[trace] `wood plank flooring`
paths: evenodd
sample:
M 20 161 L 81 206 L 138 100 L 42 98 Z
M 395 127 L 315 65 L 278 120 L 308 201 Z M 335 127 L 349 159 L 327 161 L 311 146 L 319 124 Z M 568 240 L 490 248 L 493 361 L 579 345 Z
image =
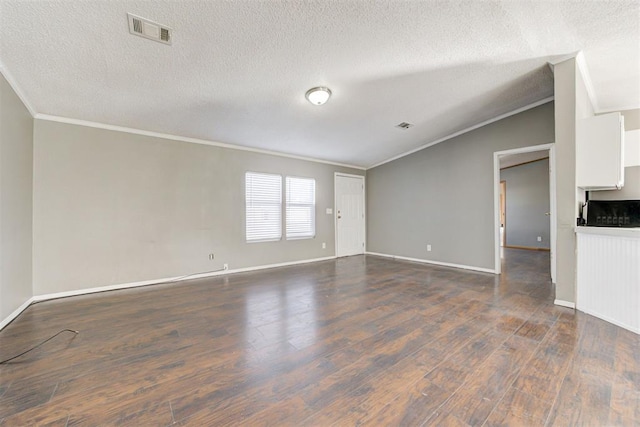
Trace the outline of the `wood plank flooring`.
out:
M 79 335 L 64 334 L 19 359 L 0 366 L 0 426 L 44 425 L 49 426 L 145 425 L 214 426 L 224 425 L 271 426 L 425 425 L 492 426 L 640 425 L 640 336 L 584 314 L 553 305 L 553 290 L 549 278 L 549 253 L 506 248 L 502 276 L 363 256 L 228 276 L 62 299 L 32 305 L 0 333 L 0 359 L 8 358 L 64 328 L 78 329 Z

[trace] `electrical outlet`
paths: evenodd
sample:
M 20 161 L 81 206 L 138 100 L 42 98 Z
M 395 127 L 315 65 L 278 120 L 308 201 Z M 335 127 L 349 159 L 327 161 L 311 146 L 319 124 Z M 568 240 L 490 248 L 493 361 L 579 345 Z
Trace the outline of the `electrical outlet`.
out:
M 209 260 L 214 260 L 214 255 L 215 254 L 211 253 L 209 255 Z
M 226 263 L 223 264 L 223 269 L 226 270 L 230 269 L 229 268 L 228 264 Z
M 322 249 L 326 249 L 326 244 L 324 241 L 322 244 Z
M 541 236 L 537 236 L 537 241 L 540 242 L 542 241 L 542 237 Z
M 432 249 L 431 245 L 429 244 L 427 244 L 427 251 L 429 251 L 429 253 Z

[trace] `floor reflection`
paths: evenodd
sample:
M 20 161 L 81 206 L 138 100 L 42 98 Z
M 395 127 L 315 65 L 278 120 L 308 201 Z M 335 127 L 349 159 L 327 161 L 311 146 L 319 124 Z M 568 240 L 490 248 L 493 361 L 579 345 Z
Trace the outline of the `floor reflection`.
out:
M 535 295 L 539 297 L 548 297 L 553 291 L 552 286 L 545 286 L 551 283 L 550 268 L 550 256 L 549 252 L 510 248 L 501 248 L 501 275 L 494 275 L 494 297 L 517 293 L 525 293 Z
M 278 358 L 290 352 L 302 349 L 316 342 L 317 336 L 316 297 L 312 283 L 297 280 L 295 285 L 289 287 L 287 283 L 248 289 L 245 302 L 245 340 L 249 344 L 246 354 L 247 362 L 251 364 L 267 362 L 272 359 Z

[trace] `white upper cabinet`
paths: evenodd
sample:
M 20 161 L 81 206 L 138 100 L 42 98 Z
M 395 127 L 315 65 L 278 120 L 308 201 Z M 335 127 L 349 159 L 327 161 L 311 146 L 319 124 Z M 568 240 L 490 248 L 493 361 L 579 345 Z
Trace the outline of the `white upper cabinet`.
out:
M 589 191 L 600 190 L 620 189 L 624 184 L 624 118 L 621 114 L 616 112 L 587 118 L 579 121 L 576 132 L 576 182 L 577 186 Z

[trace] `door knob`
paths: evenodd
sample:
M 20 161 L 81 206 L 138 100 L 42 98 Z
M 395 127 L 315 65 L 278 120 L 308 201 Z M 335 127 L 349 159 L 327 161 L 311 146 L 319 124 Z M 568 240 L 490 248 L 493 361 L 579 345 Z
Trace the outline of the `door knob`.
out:
M 341 216 L 339 214 L 337 218 L 340 219 L 341 219 Z

